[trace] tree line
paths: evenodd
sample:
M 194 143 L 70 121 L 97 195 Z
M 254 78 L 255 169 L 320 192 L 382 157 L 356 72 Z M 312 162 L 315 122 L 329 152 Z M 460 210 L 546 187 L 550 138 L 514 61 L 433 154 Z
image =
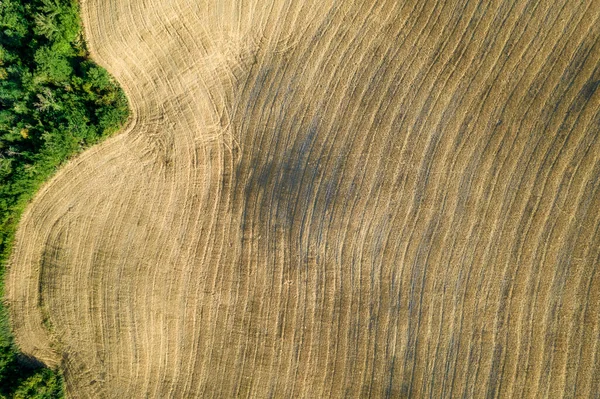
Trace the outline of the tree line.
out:
M 128 114 L 128 104 L 123 92 L 105 70 L 90 61 L 83 39 L 78 5 L 75 0 L 0 0 L 0 270 L 3 275 L 20 215 L 39 187 L 70 157 L 118 130 L 126 121 Z M 5 308 L 0 306 L 0 397 L 31 398 L 54 398 L 63 396 L 62 378 L 58 371 L 37 367 L 18 352 L 11 335 Z M 4 285 L 0 284 L 0 295 Z

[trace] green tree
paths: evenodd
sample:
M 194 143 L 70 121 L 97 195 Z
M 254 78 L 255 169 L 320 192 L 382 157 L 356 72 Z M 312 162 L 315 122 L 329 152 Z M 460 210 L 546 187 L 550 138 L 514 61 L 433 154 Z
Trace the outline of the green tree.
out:
M 0 0 L 0 278 L 3 273 L 3 267 L 10 251 L 17 223 L 23 210 L 41 184 L 47 179 L 71 156 L 121 127 L 128 116 L 127 101 L 123 93 L 106 71 L 89 60 L 82 38 L 77 2 L 73 0 Z M 59 373 L 36 365 L 19 354 L 13 343 L 5 310 L 0 301 L 0 397 L 31 398 L 54 398 L 62 396 L 62 378 Z M 0 283 L 0 297 L 4 288 Z

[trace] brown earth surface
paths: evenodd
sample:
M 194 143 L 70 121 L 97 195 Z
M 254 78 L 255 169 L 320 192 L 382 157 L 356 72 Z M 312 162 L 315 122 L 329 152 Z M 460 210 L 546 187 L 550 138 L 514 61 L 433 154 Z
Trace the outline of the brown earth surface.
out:
M 263 0 L 85 0 L 81 12 L 93 59 L 107 68 L 126 89 L 133 115 L 125 131 L 73 160 L 41 190 L 22 219 L 7 279 L 7 296 L 17 341 L 25 353 L 63 369 L 69 397 L 113 398 L 268 397 L 278 398 L 375 397 L 453 398 L 464 397 L 592 397 L 600 392 L 600 61 L 600 0 L 303 1 Z

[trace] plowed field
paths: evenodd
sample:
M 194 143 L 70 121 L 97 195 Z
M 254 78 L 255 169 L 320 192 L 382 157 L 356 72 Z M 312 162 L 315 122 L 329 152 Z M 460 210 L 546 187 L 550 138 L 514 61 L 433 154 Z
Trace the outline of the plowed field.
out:
M 68 163 L 40 192 L 22 219 L 5 285 L 17 341 L 25 353 L 64 370 L 68 396 L 99 398 L 284 397 L 288 398 L 407 397 L 420 398 L 495 397 L 591 397 L 600 391 L 600 42 L 600 0 L 406 0 L 233 0 L 84 0 L 81 11 L 91 55 L 121 83 L 129 98 L 133 116 L 126 130 Z

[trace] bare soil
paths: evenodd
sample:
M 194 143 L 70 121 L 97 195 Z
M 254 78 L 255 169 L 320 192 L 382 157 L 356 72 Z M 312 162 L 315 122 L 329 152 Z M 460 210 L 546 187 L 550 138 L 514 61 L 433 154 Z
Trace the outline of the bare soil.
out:
M 600 392 L 600 127 L 600 2 L 596 0 L 387 1 L 281 0 L 87 0 L 82 3 L 83 20 L 91 53 L 125 88 L 133 114 L 126 131 L 77 157 L 43 188 L 23 217 L 5 286 L 17 342 L 27 354 L 63 369 L 70 398 L 325 397 L 490 397 L 589 397 Z

